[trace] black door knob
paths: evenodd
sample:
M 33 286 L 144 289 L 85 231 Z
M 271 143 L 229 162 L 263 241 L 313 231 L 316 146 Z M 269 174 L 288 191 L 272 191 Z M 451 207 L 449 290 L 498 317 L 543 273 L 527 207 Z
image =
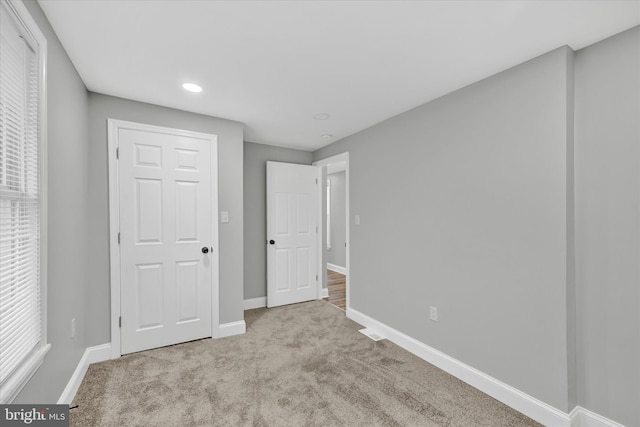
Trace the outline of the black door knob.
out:
M 203 247 L 202 249 L 202 253 L 207 254 L 209 252 L 209 248 L 207 247 Z
M 269 243 L 269 244 L 274 245 L 275 243 L 275 241 L 274 240 L 270 240 Z

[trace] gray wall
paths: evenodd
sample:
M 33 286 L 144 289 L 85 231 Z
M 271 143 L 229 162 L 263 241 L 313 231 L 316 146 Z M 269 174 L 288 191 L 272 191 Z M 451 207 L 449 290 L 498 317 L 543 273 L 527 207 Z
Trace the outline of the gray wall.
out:
M 327 175 L 327 179 L 331 181 L 331 249 L 327 251 L 327 262 L 342 267 L 346 267 L 346 246 L 345 248 L 346 239 L 346 172 L 343 171 Z
M 244 142 L 244 206 L 245 210 L 244 219 L 244 266 L 245 270 L 244 293 L 244 299 L 250 299 L 266 296 L 266 282 L 267 278 L 266 265 L 266 161 L 275 161 L 302 164 L 311 164 L 313 154 L 309 152 L 260 144 Z
M 567 308 L 567 234 L 567 205 L 571 190 L 567 188 L 571 79 L 569 68 L 573 52 L 563 47 L 383 122 L 313 153 L 316 160 L 348 150 L 350 158 L 351 217 L 361 215 L 361 226 L 351 225 L 351 307 L 454 357 L 563 411 L 568 411 Z M 439 323 L 427 320 L 430 304 L 439 308 Z
M 219 224 L 220 272 L 220 324 L 243 320 L 243 196 L 243 125 L 240 123 L 95 93 L 89 93 L 89 164 L 88 179 L 90 194 L 90 209 L 89 250 L 91 254 L 89 261 L 90 280 L 87 284 L 88 299 L 86 308 L 91 314 L 89 326 L 89 346 L 110 342 L 109 230 L 108 205 L 107 119 L 111 118 L 214 134 L 218 135 L 219 189 L 219 211 L 229 211 L 230 223 Z
M 640 260 L 640 26 L 577 52 L 576 57 L 576 254 L 578 331 L 578 404 L 625 425 L 640 426 Z
M 48 132 L 48 231 L 47 318 L 48 340 L 52 347 L 39 370 L 18 396 L 15 403 L 56 403 L 86 348 L 87 331 L 86 326 L 91 312 L 85 309 L 87 276 L 88 248 L 89 195 L 87 178 L 88 172 L 88 153 L 87 94 L 86 89 L 36 1 L 23 2 L 48 41 L 48 100 Z M 72 317 L 77 320 L 77 335 L 75 339 L 70 338 Z

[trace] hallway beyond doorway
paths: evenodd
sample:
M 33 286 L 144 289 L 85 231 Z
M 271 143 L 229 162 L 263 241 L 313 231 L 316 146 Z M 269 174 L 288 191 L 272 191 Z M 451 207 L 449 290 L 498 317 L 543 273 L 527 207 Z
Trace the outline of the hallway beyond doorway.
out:
M 343 310 L 347 309 L 346 308 L 346 275 L 331 270 L 327 270 L 327 285 L 329 296 L 323 299 Z

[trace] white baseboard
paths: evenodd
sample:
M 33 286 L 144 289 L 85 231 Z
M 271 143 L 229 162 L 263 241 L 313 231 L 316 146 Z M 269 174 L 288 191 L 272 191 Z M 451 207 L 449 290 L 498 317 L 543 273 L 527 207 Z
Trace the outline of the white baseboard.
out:
M 257 297 L 259 298 L 245 299 L 244 302 L 244 310 L 249 310 L 258 308 L 262 308 L 267 306 L 266 301 L 266 297 Z M 327 288 L 323 288 L 321 291 L 321 298 L 326 298 L 329 296 L 329 292 Z
M 244 310 L 248 310 L 258 308 L 266 307 L 266 297 L 256 297 L 258 298 L 246 299 L 244 301 Z
M 579 406 L 577 406 L 570 412 L 571 427 L 624 427 L 623 425 L 609 419 Z
M 244 334 L 246 331 L 246 325 L 244 320 L 240 321 L 232 322 L 229 323 L 221 324 L 219 326 L 218 338 L 222 338 L 231 336 L 236 335 Z
M 347 317 L 366 327 L 376 330 L 397 345 L 465 382 L 531 418 L 547 426 L 560 427 L 571 427 L 570 418 L 568 414 L 486 374 L 445 354 L 356 310 L 349 308 L 347 312 Z
M 111 359 L 111 343 L 86 348 L 84 353 L 69 381 L 58 400 L 57 404 L 71 404 L 82 382 L 90 364 L 105 361 Z
M 328 270 L 329 270 L 342 274 L 346 275 L 347 273 L 346 267 L 342 267 L 334 264 L 328 263 L 326 265 Z

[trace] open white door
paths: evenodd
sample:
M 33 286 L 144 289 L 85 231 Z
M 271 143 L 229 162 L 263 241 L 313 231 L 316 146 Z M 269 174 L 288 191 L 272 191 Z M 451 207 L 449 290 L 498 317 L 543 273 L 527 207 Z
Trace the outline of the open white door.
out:
M 267 307 L 272 307 L 316 299 L 318 283 L 317 260 L 316 254 L 318 233 L 317 222 L 317 210 L 318 168 L 313 166 L 273 162 L 267 162 L 267 268 L 268 272 L 267 289 Z
M 120 232 L 119 256 L 120 262 L 121 353 L 124 354 L 212 336 L 212 288 L 217 272 L 215 227 L 217 215 L 213 208 L 213 198 L 217 196 L 213 174 L 217 174 L 216 147 L 215 136 L 117 121 L 115 128 L 119 156 L 117 160 Z

